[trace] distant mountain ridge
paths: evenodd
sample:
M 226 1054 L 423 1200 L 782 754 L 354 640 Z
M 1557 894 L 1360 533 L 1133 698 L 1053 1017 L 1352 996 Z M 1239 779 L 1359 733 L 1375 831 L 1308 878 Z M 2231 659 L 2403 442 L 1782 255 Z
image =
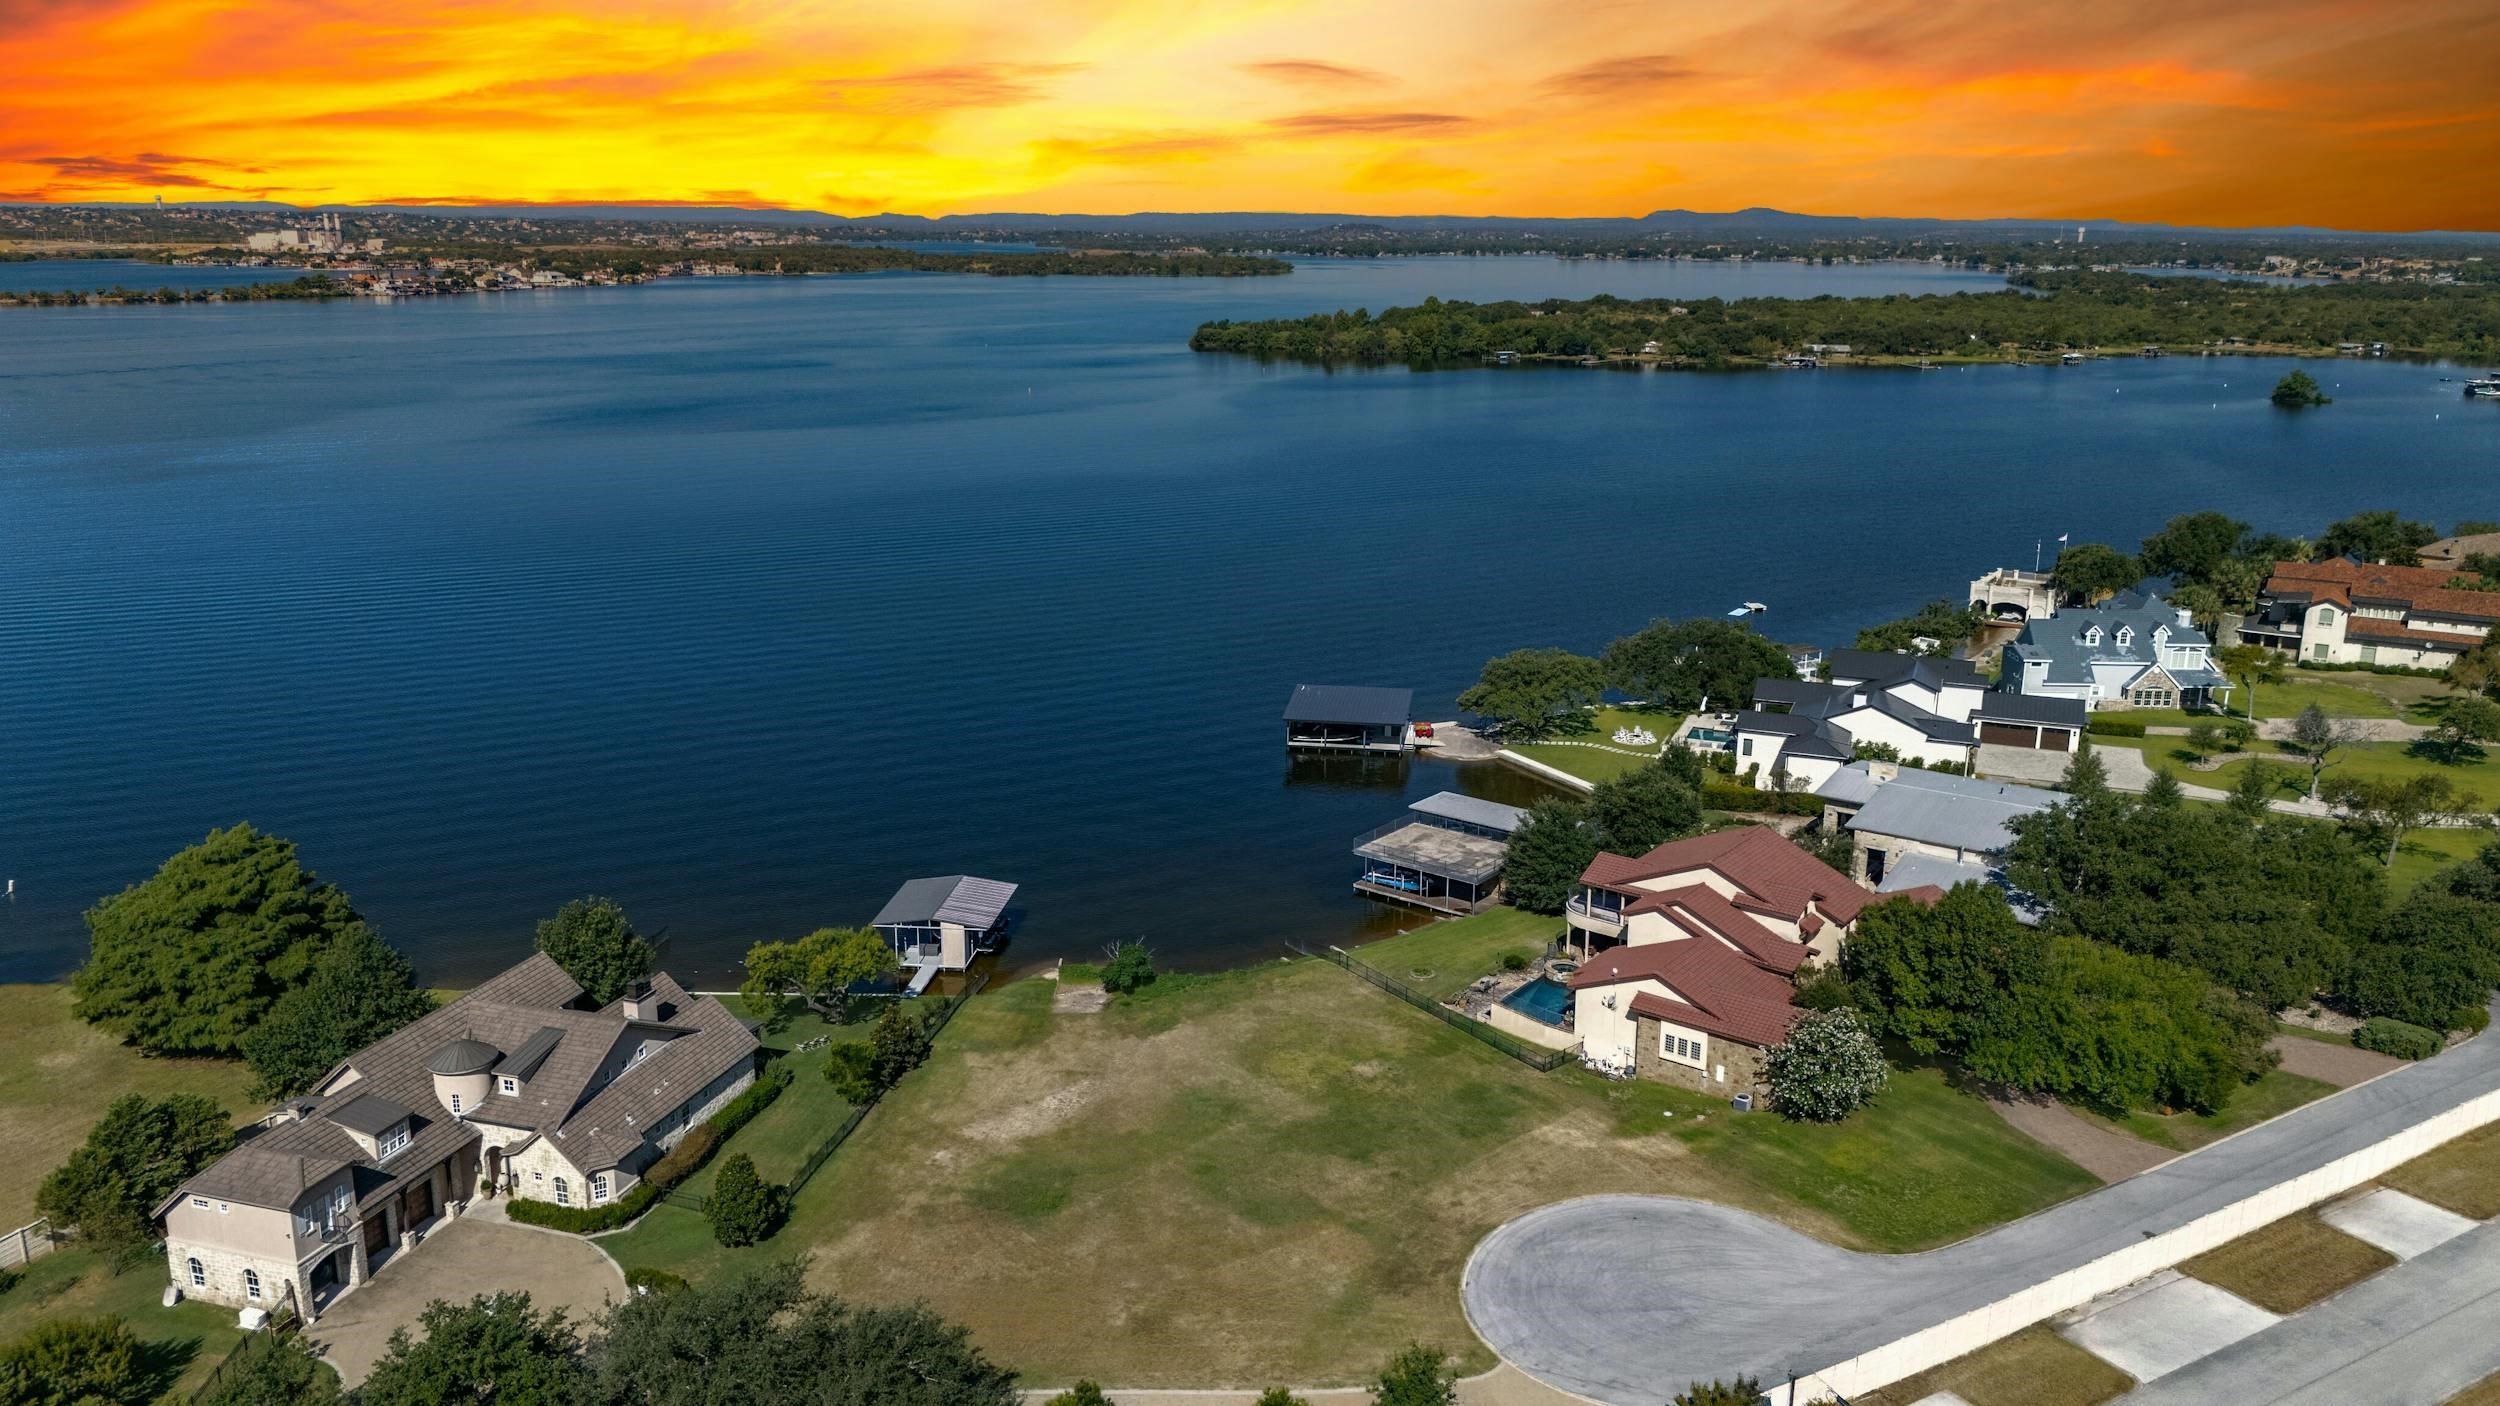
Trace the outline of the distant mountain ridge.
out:
M 2476 231 L 2363 231 L 2314 226 L 2212 227 L 2089 219 L 1878 217 L 1804 214 L 1760 206 L 1725 212 L 1658 210 L 1638 217 L 1394 216 L 1315 212 L 1141 212 L 1119 215 L 1063 214 L 1009 211 L 928 216 L 888 213 L 853 217 L 799 209 L 635 204 L 301 205 L 262 201 L 167 202 L 168 208 L 353 213 L 358 211 L 416 216 L 624 220 L 793 224 L 942 234 L 968 230 L 1133 232 L 1169 235 L 1259 232 L 1302 233 L 1350 225 L 1400 232 L 1479 230 L 1515 234 L 1599 235 L 1640 234 L 1912 237 L 1931 234 L 2056 235 L 2078 227 L 2109 237 L 2359 236 L 2427 240 L 2491 237 Z M 145 208 L 154 202 L 77 202 L 93 208 Z

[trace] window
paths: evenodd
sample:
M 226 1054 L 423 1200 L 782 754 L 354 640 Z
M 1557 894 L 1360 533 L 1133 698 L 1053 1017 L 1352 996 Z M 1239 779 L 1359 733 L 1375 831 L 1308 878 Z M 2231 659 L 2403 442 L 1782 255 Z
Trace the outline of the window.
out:
M 1753 754 L 1754 746 L 1752 738 L 1748 737 L 1741 740 L 1740 755 L 1749 756 Z
M 2177 706 L 2178 698 L 2176 691 L 2167 687 L 2155 685 L 2139 687 L 2131 692 L 2130 701 L 2133 706 L 2143 708 L 2168 708 Z
M 385 1161 L 395 1155 L 407 1146 L 412 1137 L 405 1123 L 396 1126 L 379 1139 L 377 1145 L 377 1158 Z
M 256 1301 L 262 1297 L 261 1281 L 256 1269 L 247 1267 L 245 1271 L 245 1282 L 247 1298 Z
M 501 1092 L 506 1095 L 517 1095 L 519 1086 L 519 1080 L 512 1076 L 500 1076 L 499 1081 L 499 1087 Z
M 2116 645 L 2122 649 L 2129 647 L 2132 643 L 2133 633 L 2131 626 L 2121 626 L 2116 634 Z
M 207 1198 L 195 1196 L 191 1198 L 191 1205 L 196 1208 L 205 1210 L 209 1208 L 211 1203 Z
M 204 1288 L 206 1284 L 204 1266 L 196 1256 L 187 1259 L 187 1269 L 190 1282 L 194 1288 Z
M 605 1203 L 609 1195 L 609 1182 L 606 1174 L 594 1174 L 590 1180 L 591 1200 L 593 1204 Z
M 566 1178 L 559 1176 L 553 1180 L 554 1199 L 557 1206 L 570 1205 L 569 1187 Z
M 1661 1028 L 1660 1051 L 1662 1056 L 1683 1062 L 1699 1064 L 1703 1055 L 1702 1043 L 1699 1039 L 1686 1037 Z
M 2101 632 L 2099 626 L 2093 625 L 2086 629 L 2083 635 L 2083 642 L 2090 646 L 2098 646 L 2101 641 Z
M 462 1096 L 456 1092 L 449 1094 L 449 1109 L 456 1116 L 462 1112 L 463 1106 Z

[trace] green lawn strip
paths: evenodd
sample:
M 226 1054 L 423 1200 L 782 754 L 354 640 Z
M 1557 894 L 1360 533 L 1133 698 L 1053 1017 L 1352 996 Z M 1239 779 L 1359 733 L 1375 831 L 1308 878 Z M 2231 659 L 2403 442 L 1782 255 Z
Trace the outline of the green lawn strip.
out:
M 2416 744 L 2403 742 L 2371 742 L 2352 745 L 2334 753 L 2324 774 L 2328 780 L 2339 776 L 2365 780 L 2402 779 L 2420 775 L 2439 775 L 2488 806 L 2500 800 L 2500 751 L 2484 749 L 2483 754 L 2453 765 L 2413 750 Z M 2281 773 L 2282 784 L 2277 794 L 2288 797 L 2306 795 L 2310 777 L 2306 761 L 2282 743 L 2258 742 L 2250 750 L 2272 754 L 2265 759 Z M 2236 761 L 2192 778 L 2201 784 L 2227 790 L 2233 787 L 2248 762 Z
M 2325 1224 L 2314 1210 L 2291 1215 L 2179 1265 L 2180 1271 L 2280 1315 L 2295 1313 L 2396 1263 L 2394 1255 Z
M 2492 1125 L 2456 1139 L 2379 1177 L 2380 1183 L 2474 1220 L 2487 1220 L 2500 1215 L 2500 1125 Z
M 1776 1196 L 1826 1213 L 1855 1233 L 1871 1249 L 1902 1252 L 1932 1248 L 2099 1186 L 2096 1178 L 2013 1130 L 1981 1100 L 1951 1086 L 1944 1072 L 1931 1068 L 1895 1069 L 1888 1088 L 1872 1107 L 1838 1125 L 1795 1123 L 1765 1112 L 1736 1114 L 1726 1101 L 1642 1079 L 1614 1084 L 1575 1068 L 1556 1077 L 1595 1088 L 1611 1107 L 1621 1135 L 1667 1133 L 1706 1158 Z
M 2387 880 L 2396 895 L 2400 897 L 2441 868 L 2471 857 L 2494 840 L 2492 832 L 2481 829 L 2420 829 L 2409 833 L 2400 845 L 2393 863 L 2387 869 Z
M 167 1385 L 163 1400 L 183 1402 L 205 1382 L 217 1363 L 242 1339 L 235 1310 L 189 1298 L 169 1310 L 160 1303 L 168 1278 L 165 1260 L 150 1255 L 122 1274 L 114 1274 L 106 1256 L 68 1245 L 24 1267 L 23 1277 L 0 1297 L 0 1341 L 12 1339 L 42 1322 L 102 1314 L 123 1318 L 149 1351 L 145 1366 Z
M 36 1189 L 42 1177 L 67 1158 L 114 1099 L 135 1092 L 159 1099 L 177 1093 L 200 1094 L 215 1100 L 240 1122 L 257 1117 L 265 1108 L 245 1096 L 254 1076 L 240 1061 L 151 1058 L 121 1044 L 115 1037 L 76 1019 L 70 1012 L 72 997 L 67 984 L 0 985 L 0 1141 L 12 1154 L 0 1164 L 0 1232 L 33 1220 Z
M 2075 1110 L 2103 1124 L 2156 1145 L 2180 1151 L 2190 1151 L 2335 1092 L 2335 1085 L 2278 1069 L 2239 1089 L 2225 1108 L 2214 1114 L 2182 1113 L 2167 1115 L 2138 1110 L 2116 1120 L 2082 1109 Z
M 1613 733 L 1620 727 L 1645 727 L 1664 744 L 1685 716 L 1675 712 L 1652 712 L 1608 706 L 1592 711 L 1590 730 L 1547 742 L 1510 744 L 1509 749 L 1591 782 L 1611 780 L 1650 764 L 1654 757 L 1627 753 L 1644 749 L 1611 750 Z M 1595 746 L 1560 745 L 1564 741 L 1599 744 Z
M 2098 1406 L 2130 1390 L 2136 1383 L 2126 1373 L 2060 1337 L 2044 1325 L 2034 1325 L 1986 1347 L 1875 1392 L 1855 1398 L 1860 1406 L 1907 1406 L 1937 1392 L 1952 1391 L 1974 1406 Z
M 905 1081 L 797 1197 L 789 1227 L 762 1248 L 724 1252 L 696 1219 L 664 1205 L 632 1233 L 602 1241 L 628 1267 L 651 1263 L 694 1277 L 765 1257 L 812 1252 L 818 1280 L 866 1303 L 923 1297 L 1040 1385 L 1087 1375 L 1137 1384 L 1355 1380 L 1376 1365 L 1381 1343 L 1424 1337 L 1490 1366 L 1456 1308 L 1464 1258 L 1490 1228 L 1538 1204 L 1601 1191 L 1672 1191 L 1759 1209 L 1866 1248 L 1909 1249 L 1947 1242 L 2097 1184 L 1928 1071 L 1906 1072 L 1875 1106 L 1839 1128 L 1801 1127 L 1654 1084 L 1613 1084 L 1573 1069 L 1541 1075 L 1324 962 L 1292 962 L 1203 977 L 1172 977 L 1085 1017 L 1052 1013 L 1050 982 L 1020 982 L 978 997 L 951 1024 L 930 1062 Z
M 2349 1036 L 2299 1025 L 2278 1021 L 2275 1028 L 2277 1034 L 2319 1043 L 2343 1047 L 2351 1047 L 2351 1040 Z
M 1505 954 L 1516 952 L 1533 959 L 1564 929 L 1562 919 L 1500 905 L 1469 917 L 1432 922 L 1406 933 L 1350 949 L 1355 958 L 1438 999 L 1455 995 L 1481 976 L 1499 969 Z

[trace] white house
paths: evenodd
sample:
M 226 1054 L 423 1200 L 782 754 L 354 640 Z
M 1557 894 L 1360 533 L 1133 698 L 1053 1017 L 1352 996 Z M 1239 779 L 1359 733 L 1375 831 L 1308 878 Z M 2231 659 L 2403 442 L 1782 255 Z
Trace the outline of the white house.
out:
M 2077 609 L 2027 624 L 2019 637 L 2005 648 L 2000 688 L 2028 696 L 2072 699 L 2091 709 L 2221 707 L 2231 686 L 2214 664 L 2210 639 L 2192 624 L 2188 613 L 2153 593 L 2126 592 L 2089 609 Z
M 1986 693 L 1985 681 L 1967 660 L 1838 649 L 1827 657 L 1830 682 L 1765 678 L 1756 682 L 1754 708 L 1740 714 L 1730 730 L 1736 767 L 1762 789 L 1815 789 L 1852 760 L 1860 747 L 1881 746 L 1907 761 L 1968 767 L 1980 738 L 1973 717 Z
M 2370 664 L 2442 669 L 2479 644 L 2500 621 L 2500 594 L 2456 588 L 2456 569 L 2359 564 L 2341 559 L 2320 563 L 2279 561 L 2260 595 L 2259 608 L 2240 625 L 2242 641 L 2284 649 L 2305 662 Z

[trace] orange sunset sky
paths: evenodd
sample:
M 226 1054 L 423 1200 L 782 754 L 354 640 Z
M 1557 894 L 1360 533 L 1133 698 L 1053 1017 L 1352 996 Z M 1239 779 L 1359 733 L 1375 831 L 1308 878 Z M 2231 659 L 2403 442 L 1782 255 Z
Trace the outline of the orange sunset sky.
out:
M 2205 224 L 2500 229 L 2500 3 L 2172 0 L 1561 3 L 1557 0 L 916 0 L 879 4 L 835 0 L 0 0 L 0 199 L 29 200 L 269 198 L 301 202 L 679 201 L 898 212 L 1217 210 L 1589 215 L 1761 205 L 1837 214 L 2107 218 Z

